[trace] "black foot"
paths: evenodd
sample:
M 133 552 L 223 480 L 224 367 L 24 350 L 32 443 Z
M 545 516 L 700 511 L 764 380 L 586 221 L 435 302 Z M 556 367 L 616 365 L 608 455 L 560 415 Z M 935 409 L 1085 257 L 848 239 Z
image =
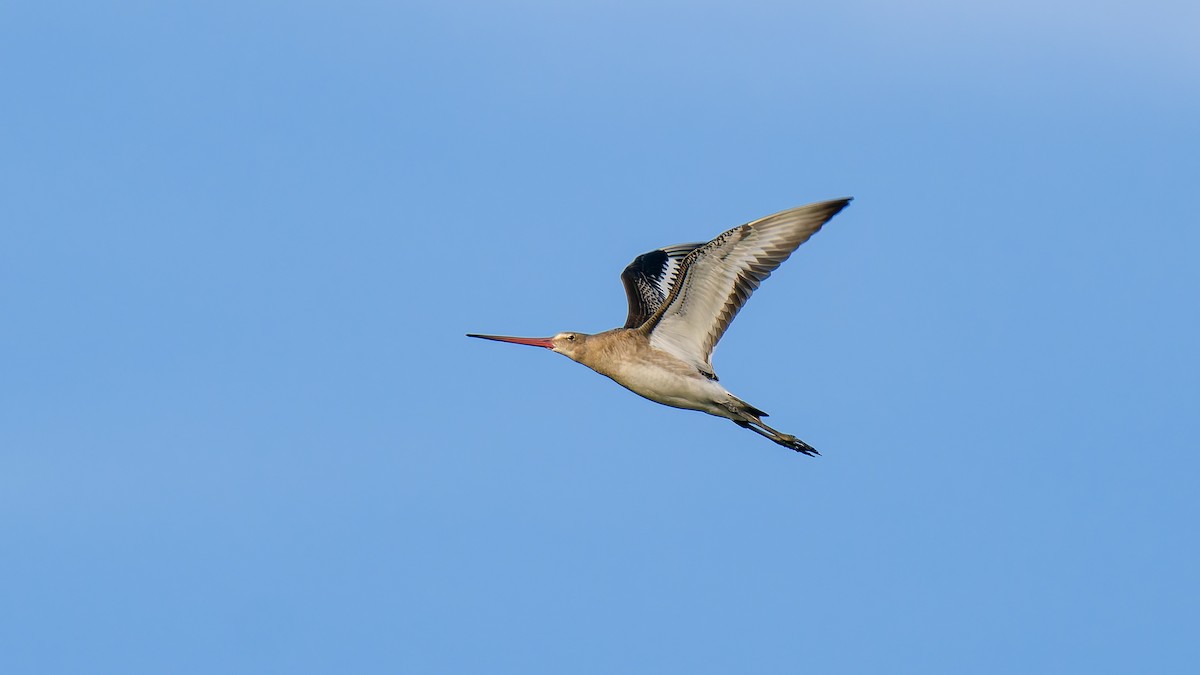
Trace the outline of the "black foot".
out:
M 776 440 L 776 442 L 797 452 L 810 456 L 816 456 L 820 454 L 816 449 L 794 436 L 785 434 L 781 434 Z

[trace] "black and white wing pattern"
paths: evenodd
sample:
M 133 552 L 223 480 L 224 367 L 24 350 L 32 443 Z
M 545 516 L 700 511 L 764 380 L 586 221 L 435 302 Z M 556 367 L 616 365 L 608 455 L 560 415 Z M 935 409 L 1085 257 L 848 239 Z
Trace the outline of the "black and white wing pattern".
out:
M 704 241 L 664 247 L 638 256 L 624 269 L 621 275 L 628 299 L 628 315 L 624 328 L 635 328 L 640 326 L 656 313 L 669 295 L 683 261 L 692 251 L 704 245 Z
M 712 376 L 711 352 L 743 305 L 763 281 L 802 244 L 848 204 L 851 199 L 847 198 L 806 205 L 778 213 L 732 229 L 691 252 L 681 263 L 677 281 L 660 308 L 642 327 L 649 334 L 651 346 L 665 351 L 693 365 L 703 373 Z

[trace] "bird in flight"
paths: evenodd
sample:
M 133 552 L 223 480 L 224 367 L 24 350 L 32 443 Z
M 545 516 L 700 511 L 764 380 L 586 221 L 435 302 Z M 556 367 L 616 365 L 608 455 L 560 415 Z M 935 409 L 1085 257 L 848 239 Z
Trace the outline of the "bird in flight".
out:
M 851 197 L 800 206 L 730 229 L 710 241 L 669 246 L 637 256 L 621 274 L 629 305 L 625 326 L 595 334 L 564 332 L 544 338 L 467 334 L 471 337 L 548 348 L 605 375 L 636 394 L 667 406 L 700 411 L 730 420 L 792 450 L 812 456 L 820 453 L 804 441 L 771 428 L 761 420 L 768 414 L 731 394 L 720 384 L 711 363 L 712 350 L 755 289 L 804 242 L 851 202 Z

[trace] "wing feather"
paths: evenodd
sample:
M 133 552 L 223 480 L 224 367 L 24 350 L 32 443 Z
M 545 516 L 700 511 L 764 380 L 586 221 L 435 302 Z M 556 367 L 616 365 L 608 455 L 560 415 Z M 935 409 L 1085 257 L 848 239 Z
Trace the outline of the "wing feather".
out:
M 635 328 L 640 326 L 656 313 L 668 296 L 684 260 L 693 250 L 702 246 L 706 242 L 695 242 L 665 247 L 638 256 L 626 267 L 621 276 L 626 292 L 629 308 L 625 328 Z
M 729 230 L 688 254 L 676 275 L 678 279 L 656 313 L 640 327 L 649 334 L 651 345 L 692 364 L 705 374 L 712 376 L 711 353 L 733 319 L 759 285 L 802 244 L 848 204 L 851 199 L 847 198 L 806 205 L 778 213 Z

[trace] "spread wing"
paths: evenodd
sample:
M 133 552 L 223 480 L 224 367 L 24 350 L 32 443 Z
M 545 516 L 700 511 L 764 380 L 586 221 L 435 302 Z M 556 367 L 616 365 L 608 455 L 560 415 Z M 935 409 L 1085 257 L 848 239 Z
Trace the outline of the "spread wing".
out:
M 691 252 L 682 262 L 677 281 L 657 312 L 641 327 L 649 333 L 651 345 L 694 365 L 701 372 L 712 375 L 711 352 L 738 312 L 758 286 L 803 243 L 849 203 L 850 198 L 807 205 L 781 212 L 732 229 Z
M 624 270 L 621 275 L 626 292 L 629 307 L 625 328 L 636 328 L 644 323 L 657 312 L 669 294 L 684 259 L 694 250 L 702 246 L 705 242 L 696 242 L 666 247 L 637 256 Z

